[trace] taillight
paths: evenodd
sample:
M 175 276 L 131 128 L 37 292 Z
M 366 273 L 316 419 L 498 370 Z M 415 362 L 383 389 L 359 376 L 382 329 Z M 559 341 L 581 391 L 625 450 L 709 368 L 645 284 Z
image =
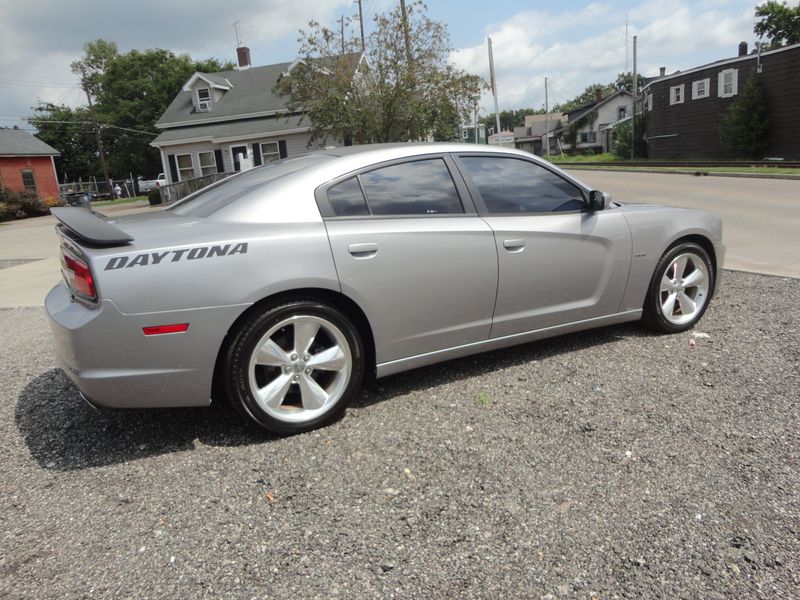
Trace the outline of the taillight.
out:
M 61 257 L 62 271 L 63 276 L 67 285 L 74 294 L 83 299 L 93 301 L 97 301 L 97 294 L 91 270 L 86 262 L 77 257 L 68 250 L 62 247 Z

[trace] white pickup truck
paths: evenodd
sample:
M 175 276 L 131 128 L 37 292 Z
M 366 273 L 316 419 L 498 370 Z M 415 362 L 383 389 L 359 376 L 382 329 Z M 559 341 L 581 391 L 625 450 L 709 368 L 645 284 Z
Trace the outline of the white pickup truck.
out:
M 155 180 L 145 180 L 140 176 L 137 181 L 139 193 L 144 193 L 152 191 L 164 185 L 167 183 L 165 173 L 159 173 Z

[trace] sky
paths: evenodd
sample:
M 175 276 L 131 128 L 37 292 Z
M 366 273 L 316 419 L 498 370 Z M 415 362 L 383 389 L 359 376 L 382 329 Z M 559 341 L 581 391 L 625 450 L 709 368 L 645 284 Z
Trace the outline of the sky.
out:
M 492 38 L 500 110 L 545 106 L 544 81 L 547 76 L 550 105 L 572 99 L 592 83 L 613 83 L 618 73 L 632 70 L 632 36 L 638 36 L 637 66 L 640 74 L 654 77 L 663 65 L 669 73 L 736 56 L 739 41 L 754 43 L 754 0 L 608 0 L 595 2 L 514 0 L 428 0 L 428 16 L 447 25 L 453 50 L 449 58 L 457 67 L 489 79 L 487 36 Z M 223 3 L 204 0 L 25 0 L 0 0 L 0 126 L 29 126 L 22 120 L 40 100 L 75 106 L 85 104 L 85 97 L 68 65 L 81 57 L 84 43 L 101 37 L 117 43 L 120 51 L 158 47 L 202 58 L 236 59 L 236 21 L 243 45 L 250 46 L 253 66 L 292 61 L 298 53 L 297 32 L 313 19 L 334 29 L 339 15 L 358 17 L 358 4 L 352 0 L 238 0 Z M 400 0 L 361 0 L 368 32 L 374 15 L 392 9 Z M 493 100 L 486 94 L 481 102 L 481 114 L 493 112 Z M 353 18 L 350 29 L 357 33 L 359 23 Z

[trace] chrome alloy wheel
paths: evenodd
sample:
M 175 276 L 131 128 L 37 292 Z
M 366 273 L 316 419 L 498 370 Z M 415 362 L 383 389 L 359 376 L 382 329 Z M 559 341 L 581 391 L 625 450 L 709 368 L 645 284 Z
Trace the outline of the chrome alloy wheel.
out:
M 352 370 L 352 359 L 351 350 L 345 335 L 336 325 L 321 317 L 301 314 L 284 319 L 272 327 L 257 343 L 250 359 L 248 370 L 249 387 L 253 397 L 261 409 L 279 421 L 295 423 L 307 422 L 321 416 L 336 404 L 347 388 Z
M 665 319 L 675 325 L 683 325 L 691 321 L 700 314 L 704 307 L 708 297 L 709 283 L 709 272 L 705 262 L 701 257 L 692 252 L 686 252 L 678 255 L 670 262 L 661 279 L 660 288 L 660 296 L 661 311 Z

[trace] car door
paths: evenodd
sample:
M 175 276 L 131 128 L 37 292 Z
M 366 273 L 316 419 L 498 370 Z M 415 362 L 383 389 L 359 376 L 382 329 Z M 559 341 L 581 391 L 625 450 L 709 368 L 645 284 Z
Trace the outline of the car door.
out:
M 486 222 L 477 215 L 462 180 L 454 181 L 452 159 L 438 155 L 412 160 L 393 161 L 335 181 L 317 190 L 317 200 L 326 225 L 342 291 L 362 307 L 372 327 L 378 364 L 489 339 L 497 283 L 497 259 L 493 234 Z
M 626 287 L 631 257 L 631 237 L 629 228 L 622 214 L 615 210 L 589 211 L 585 205 L 583 191 L 575 184 L 559 174 L 533 161 L 517 155 L 465 155 L 458 157 L 458 166 L 464 175 L 479 211 L 493 230 L 498 254 L 499 284 L 491 337 L 495 338 L 610 315 L 617 312 Z

